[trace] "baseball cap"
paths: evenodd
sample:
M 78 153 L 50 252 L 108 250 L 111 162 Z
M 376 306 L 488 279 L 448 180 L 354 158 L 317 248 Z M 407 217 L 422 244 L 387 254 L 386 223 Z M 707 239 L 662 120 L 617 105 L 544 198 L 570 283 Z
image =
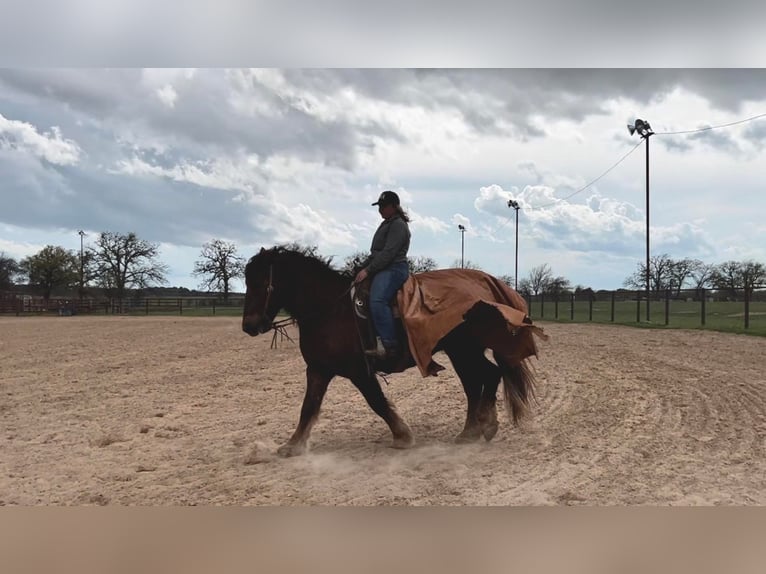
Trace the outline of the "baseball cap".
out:
M 400 205 L 400 199 L 398 195 L 392 191 L 388 190 L 382 192 L 376 202 L 371 204 L 372 206 L 379 205 L 393 205 L 397 206 Z

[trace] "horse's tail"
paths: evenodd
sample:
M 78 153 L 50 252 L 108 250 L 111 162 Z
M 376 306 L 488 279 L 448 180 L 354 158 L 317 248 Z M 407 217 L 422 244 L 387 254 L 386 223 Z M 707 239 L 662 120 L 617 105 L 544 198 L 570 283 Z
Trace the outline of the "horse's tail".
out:
M 509 365 L 502 357 L 495 353 L 495 360 L 500 368 L 503 382 L 503 389 L 506 411 L 512 419 L 515 425 L 529 413 L 531 401 L 535 399 L 535 379 L 527 360 L 523 360 L 515 365 Z

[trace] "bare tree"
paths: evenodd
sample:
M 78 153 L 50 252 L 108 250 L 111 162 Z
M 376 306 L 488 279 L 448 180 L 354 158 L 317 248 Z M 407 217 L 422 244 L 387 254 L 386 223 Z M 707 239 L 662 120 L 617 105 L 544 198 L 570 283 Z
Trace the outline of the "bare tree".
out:
M 48 245 L 36 254 L 22 260 L 19 265 L 20 270 L 28 279 L 29 284 L 40 289 L 45 300 L 49 300 L 53 291 L 58 288 L 64 287 L 68 288 L 76 283 L 79 278 L 79 265 L 78 260 L 74 253 L 59 246 Z
M 510 287 L 513 288 L 515 283 L 515 277 L 507 274 L 503 274 L 503 275 L 498 276 L 498 279 Z
M 735 297 L 738 289 L 745 290 L 748 294 L 752 294 L 753 290 L 762 286 L 766 283 L 766 267 L 761 263 L 750 261 L 741 262 L 735 261 L 727 261 L 717 266 L 712 279 L 712 282 L 716 288 L 723 290 Z
M 203 277 L 199 287 L 204 290 L 222 292 L 224 302 L 227 302 L 232 281 L 244 275 L 245 259 L 238 255 L 236 245 L 219 239 L 215 239 L 203 245 L 200 255 L 200 259 L 196 261 L 192 276 Z
M 559 295 L 569 291 L 571 289 L 571 285 L 569 280 L 562 276 L 558 276 L 556 277 L 552 277 L 545 286 L 545 291 L 555 295 Z
M 672 272 L 674 263 L 667 254 L 650 257 L 650 290 L 656 293 L 665 289 L 671 288 L 672 284 Z M 623 282 L 624 287 L 638 290 L 645 289 L 646 285 L 646 267 L 645 263 L 641 262 L 637 264 L 637 270 Z
M 679 296 L 681 290 L 686 282 L 691 276 L 696 267 L 701 263 L 697 260 L 686 258 L 679 260 L 671 260 L 669 275 L 670 275 L 669 288 L 673 290 L 676 296 Z
M 344 258 L 344 263 L 340 271 L 344 274 L 350 276 L 355 276 L 357 272 L 365 266 L 370 257 L 370 252 L 358 251 Z
M 435 260 L 426 256 L 419 256 L 415 257 L 408 257 L 408 263 L 409 269 L 412 274 L 430 271 L 437 269 L 438 266 Z
M 736 297 L 737 289 L 741 288 L 741 264 L 736 261 L 727 261 L 716 266 L 711 281 L 716 289 L 726 292 L 732 297 Z
M 528 286 L 533 295 L 537 295 L 545 290 L 553 278 L 553 275 L 550 267 L 547 263 L 542 265 L 538 266 L 531 269 L 527 278 Z
M 154 283 L 163 284 L 167 283 L 166 278 L 168 267 L 158 261 L 159 251 L 158 245 L 139 239 L 133 231 L 125 235 L 114 232 L 102 232 L 98 237 L 94 246 L 88 249 L 92 252 L 97 271 L 97 281 L 109 293 L 120 299 L 124 298 L 126 290 L 130 288 L 142 289 Z
M 742 286 L 750 296 L 754 289 L 762 287 L 766 284 L 766 267 L 760 263 L 752 261 L 747 261 L 742 264 L 741 270 Z
M 365 267 L 370 257 L 370 252 L 359 251 L 345 257 L 343 266 L 339 271 L 350 276 L 354 276 L 359 270 Z M 408 267 L 411 274 L 419 273 L 433 270 L 438 267 L 436 262 L 432 258 L 424 256 L 419 256 L 415 257 L 407 257 Z
M 469 260 L 465 260 L 462 264 L 463 268 L 468 269 L 478 270 L 482 270 L 481 266 Z M 455 259 L 452 264 L 452 268 L 461 268 L 461 259 Z
M 11 289 L 15 283 L 15 279 L 20 272 L 19 264 L 14 258 L 7 256 L 4 252 L 0 252 L 0 291 Z
M 715 264 L 707 264 L 695 259 L 694 266 L 691 271 L 690 276 L 695 293 L 695 299 L 700 300 L 703 296 L 703 290 L 711 286 L 716 268 Z

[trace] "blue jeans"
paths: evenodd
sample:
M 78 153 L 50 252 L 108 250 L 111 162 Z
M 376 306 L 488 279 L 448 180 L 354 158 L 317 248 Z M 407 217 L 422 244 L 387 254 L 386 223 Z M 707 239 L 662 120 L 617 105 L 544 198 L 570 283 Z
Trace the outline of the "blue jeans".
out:
M 398 262 L 390 265 L 373 276 L 370 292 L 370 309 L 373 322 L 377 333 L 386 348 L 391 348 L 397 346 L 397 339 L 394 320 L 390 307 L 390 303 L 394 298 L 398 290 L 402 286 L 409 276 L 408 262 Z

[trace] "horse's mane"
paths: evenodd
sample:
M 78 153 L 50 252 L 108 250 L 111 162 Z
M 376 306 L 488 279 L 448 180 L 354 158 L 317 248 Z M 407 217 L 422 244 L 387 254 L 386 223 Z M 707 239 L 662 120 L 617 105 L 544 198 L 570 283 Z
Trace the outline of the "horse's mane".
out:
M 308 266 L 309 269 L 339 278 L 349 279 L 350 275 L 337 270 L 331 266 L 332 257 L 323 257 L 314 253 L 310 250 L 290 245 L 279 245 L 256 254 L 249 260 L 248 265 L 253 264 L 262 257 L 266 257 L 270 261 L 282 260 L 299 261 Z

